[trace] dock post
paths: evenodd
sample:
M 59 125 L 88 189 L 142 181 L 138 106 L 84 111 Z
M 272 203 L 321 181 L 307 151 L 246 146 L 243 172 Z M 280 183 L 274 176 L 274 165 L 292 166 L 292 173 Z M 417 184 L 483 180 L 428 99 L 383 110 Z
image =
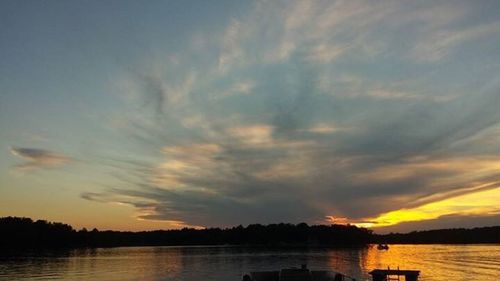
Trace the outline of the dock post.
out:
M 418 275 L 405 275 L 405 281 L 418 281 Z
M 386 281 L 387 279 L 385 274 L 372 274 L 372 281 Z

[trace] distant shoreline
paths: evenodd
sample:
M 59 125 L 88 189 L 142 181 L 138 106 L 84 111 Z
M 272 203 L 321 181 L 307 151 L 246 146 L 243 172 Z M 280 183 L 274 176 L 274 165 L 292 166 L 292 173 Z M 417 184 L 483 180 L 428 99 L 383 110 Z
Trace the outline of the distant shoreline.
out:
M 30 218 L 10 217 L 2 217 L 0 221 L 0 232 L 3 238 L 0 242 L 0 249 L 35 249 L 80 248 L 136 247 L 145 246 L 210 246 L 284 248 L 329 248 L 366 247 L 372 244 L 384 243 L 389 244 L 447 244 L 451 245 L 468 244 L 500 244 L 500 226 L 474 228 L 470 229 L 448 229 L 421 231 L 406 233 L 375 234 L 370 230 L 350 225 L 325 225 L 289 224 L 285 223 L 264 225 L 254 224 L 221 229 L 221 228 L 166 230 L 144 231 L 135 232 L 127 231 L 100 231 L 96 229 L 89 231 L 85 229 L 77 230 L 66 224 L 49 222 L 42 220 L 34 221 Z

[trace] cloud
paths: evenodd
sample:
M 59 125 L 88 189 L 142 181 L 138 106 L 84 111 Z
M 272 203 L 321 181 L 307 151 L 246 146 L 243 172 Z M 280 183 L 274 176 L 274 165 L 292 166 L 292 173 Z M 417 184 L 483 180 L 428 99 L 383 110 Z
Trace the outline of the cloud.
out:
M 495 204 L 480 194 L 499 195 L 494 185 L 500 173 L 499 137 L 500 114 L 498 110 L 500 82 L 491 66 L 485 67 L 480 56 L 471 60 L 478 70 L 473 75 L 449 64 L 439 65 L 444 57 L 453 60 L 455 51 L 471 40 L 483 40 L 495 32 L 495 24 L 476 20 L 467 4 L 370 1 L 257 1 L 253 10 L 243 17 L 229 19 L 225 28 L 213 36 L 217 42 L 203 50 L 191 49 L 172 55 L 175 59 L 159 60 L 128 80 L 139 98 L 148 101 L 145 106 L 124 112 L 127 118 L 126 134 L 140 152 L 148 154 L 147 162 L 119 164 L 114 175 L 121 183 L 101 191 L 82 194 L 82 198 L 102 202 L 115 202 L 135 206 L 141 219 L 167 220 L 189 225 L 233 225 L 243 223 L 292 221 L 329 222 L 325 218 L 341 218 L 353 222 L 402 223 L 392 217 L 400 215 L 406 220 L 434 220 L 444 216 L 470 216 L 489 215 Z M 461 195 L 471 201 L 464 211 L 458 199 Z M 435 57 L 432 64 L 420 64 L 421 57 Z M 444 31 L 443 40 L 429 39 Z M 482 46 L 472 46 L 480 54 Z
M 41 149 L 33 148 L 22 148 L 12 147 L 10 150 L 12 154 L 26 161 L 23 164 L 15 165 L 15 169 L 21 171 L 30 171 L 40 169 L 59 167 L 65 165 L 73 160 L 71 158 L 64 155 L 49 151 Z
M 329 63 L 342 54 L 342 53 L 346 48 L 347 47 L 337 46 L 331 46 L 323 44 L 322 44 L 315 46 L 311 51 L 308 57 L 307 57 L 310 61 L 318 63 Z
M 273 127 L 268 125 L 252 125 L 254 126 L 235 127 L 228 130 L 228 134 L 244 143 L 251 144 L 262 144 L 271 142 L 272 133 L 273 131 Z
M 336 126 L 323 123 L 315 125 L 315 126 L 308 129 L 309 132 L 321 134 L 328 134 L 333 133 L 339 130 L 342 130 L 343 128 L 336 127 Z
M 252 90 L 255 86 L 255 83 L 251 81 L 238 81 L 240 82 L 236 82 L 228 87 L 228 89 L 227 89 L 221 93 L 217 93 L 213 95 L 213 98 L 216 99 L 221 98 L 225 98 L 240 95 L 247 95 L 251 94 Z
M 440 61 L 452 53 L 453 50 L 462 44 L 481 37 L 496 36 L 500 33 L 500 22 L 492 22 L 457 30 L 439 29 L 428 34 L 419 42 L 415 46 L 410 52 L 410 56 L 417 61 L 425 63 Z
M 464 217 L 469 216 L 495 216 L 497 220 L 500 216 L 500 209 L 496 204 L 500 198 L 498 190 L 500 187 L 500 180 L 486 185 L 489 189 L 436 201 L 413 208 L 402 209 L 388 212 L 380 215 L 372 219 L 368 219 L 369 222 L 359 224 L 363 226 L 374 227 L 386 227 L 403 223 L 423 221 L 434 220 L 448 216 L 460 216 Z

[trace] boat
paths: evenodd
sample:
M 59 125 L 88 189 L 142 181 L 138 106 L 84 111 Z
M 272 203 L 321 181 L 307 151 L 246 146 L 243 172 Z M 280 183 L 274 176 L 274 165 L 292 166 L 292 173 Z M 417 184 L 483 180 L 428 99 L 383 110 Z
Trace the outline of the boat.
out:
M 389 267 L 386 269 L 375 269 L 368 273 L 373 276 L 372 277 L 372 281 L 381 281 L 396 280 L 400 280 L 400 276 L 404 276 L 404 280 L 407 281 L 418 281 L 418 278 L 420 274 L 420 270 L 403 270 L 399 269 L 399 267 L 396 269 L 390 269 Z
M 380 250 L 389 250 L 389 246 L 386 244 L 378 244 L 377 249 Z
M 256 271 L 245 274 L 241 280 L 244 281 L 356 281 L 357 279 L 344 274 L 328 270 L 309 270 L 306 265 L 302 265 L 301 268 L 292 268 L 282 269 L 278 271 Z M 390 269 L 389 267 L 386 269 L 375 269 L 368 273 L 372 276 L 372 281 L 377 281 L 400 280 L 399 276 L 404 276 L 404 280 L 409 281 L 418 281 L 418 277 L 421 271 L 417 270 L 402 270 L 398 268 L 396 269 Z M 398 279 L 393 279 L 394 276 Z
M 257 271 L 248 273 L 243 276 L 241 280 L 244 281 L 355 281 L 356 279 L 347 275 L 332 271 L 326 270 L 312 270 L 308 269 L 306 265 L 303 265 L 299 268 L 290 268 L 282 269 L 278 271 Z

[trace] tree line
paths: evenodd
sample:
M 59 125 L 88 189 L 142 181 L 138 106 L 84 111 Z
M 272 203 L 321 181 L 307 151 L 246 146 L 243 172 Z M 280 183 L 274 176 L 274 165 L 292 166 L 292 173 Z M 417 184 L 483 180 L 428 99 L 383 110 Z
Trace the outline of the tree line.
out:
M 400 244 L 468 244 L 491 243 L 500 243 L 500 226 L 494 226 L 490 227 L 481 227 L 468 229 L 462 228 L 446 229 L 419 231 L 415 231 L 403 234 L 399 233 L 393 233 L 382 235 L 373 235 L 374 241 L 378 241 L 379 243 Z
M 258 224 L 251 224 L 245 227 L 241 225 L 229 228 L 213 228 L 199 229 L 187 228 L 171 230 L 141 231 L 137 232 L 125 231 L 100 231 L 96 229 L 89 231 L 85 229 L 77 230 L 66 224 L 41 220 L 34 221 L 30 218 L 10 217 L 2 217 L 0 221 L 0 248 L 39 248 L 96 247 L 182 245 L 240 245 L 287 246 L 360 246 L 372 243 L 500 243 L 500 226 L 471 229 L 454 229 L 413 232 L 405 234 L 393 234 L 381 235 L 375 234 L 370 230 L 350 225 L 309 225 L 305 223 L 293 224 L 285 223 L 264 225 Z
M 211 228 L 201 229 L 187 228 L 171 230 L 141 231 L 137 232 L 123 231 L 101 231 L 94 229 L 90 231 L 83 229 L 77 231 L 67 224 L 50 222 L 43 220 L 34 221 L 29 218 L 5 217 L 0 219 L 0 231 L 2 238 L 0 242 L 0 247 L 9 248 L 58 247 L 104 247 L 127 246 L 182 245 L 270 245 L 276 246 L 297 245 L 362 245 L 368 243 L 372 234 L 370 230 L 349 225 L 314 225 L 310 226 L 304 223 L 296 224 L 284 224 L 286 223 L 264 225 L 258 224 L 252 224 L 245 227 L 239 226 L 228 228 Z

